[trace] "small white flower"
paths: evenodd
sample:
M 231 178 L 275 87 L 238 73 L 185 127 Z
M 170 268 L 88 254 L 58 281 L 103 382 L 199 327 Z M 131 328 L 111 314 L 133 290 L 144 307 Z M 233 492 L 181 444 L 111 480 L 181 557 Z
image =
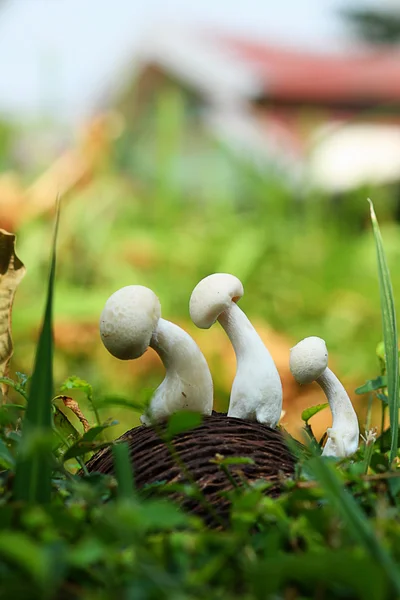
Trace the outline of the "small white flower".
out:
M 365 436 L 361 434 L 361 437 L 366 445 L 371 445 L 376 442 L 377 436 L 377 427 L 374 427 L 368 430 L 365 430 Z

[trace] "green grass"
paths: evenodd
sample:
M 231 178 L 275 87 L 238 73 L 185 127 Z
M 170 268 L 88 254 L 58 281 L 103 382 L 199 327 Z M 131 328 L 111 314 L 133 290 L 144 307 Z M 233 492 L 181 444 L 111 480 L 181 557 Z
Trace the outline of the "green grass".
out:
M 35 363 L 31 380 L 26 409 L 24 413 L 21 439 L 16 460 L 14 491 L 14 496 L 17 501 L 22 501 L 41 504 L 49 504 L 51 495 L 52 455 L 51 451 L 52 423 L 52 399 L 54 395 L 53 384 L 53 302 L 56 261 L 56 244 L 59 212 L 57 213 L 50 265 L 50 270 L 43 324 L 38 342 Z
M 132 500 L 134 492 L 133 467 L 130 457 L 128 444 L 126 442 L 122 442 L 113 446 L 113 451 L 115 475 L 118 487 L 118 496 L 120 500 Z
M 383 247 L 383 243 L 372 202 L 370 201 L 371 216 L 377 251 L 379 281 L 380 289 L 382 321 L 385 361 L 386 365 L 388 398 L 390 417 L 391 439 L 390 462 L 392 463 L 397 456 L 398 444 L 399 412 L 399 361 L 398 338 L 395 305 L 390 275 Z

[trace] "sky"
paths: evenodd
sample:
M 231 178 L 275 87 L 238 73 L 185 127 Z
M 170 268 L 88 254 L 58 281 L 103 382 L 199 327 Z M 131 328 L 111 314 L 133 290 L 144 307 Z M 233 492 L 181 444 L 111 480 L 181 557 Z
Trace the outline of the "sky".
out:
M 142 38 L 154 27 L 169 23 L 211 27 L 217 30 L 230 31 L 276 43 L 338 51 L 346 42 L 344 27 L 336 15 L 340 8 L 349 4 L 349 0 L 101 0 L 6 0 L 0 9 L 0 115 L 23 116 L 35 116 L 47 113 L 63 120 L 78 120 L 87 111 L 115 73 L 134 56 Z M 352 5 L 382 5 L 386 0 L 352 0 Z

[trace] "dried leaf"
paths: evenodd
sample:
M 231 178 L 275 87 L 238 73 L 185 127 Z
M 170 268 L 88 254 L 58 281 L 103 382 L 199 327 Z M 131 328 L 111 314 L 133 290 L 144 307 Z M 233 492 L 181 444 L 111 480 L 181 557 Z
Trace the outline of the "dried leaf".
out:
M 61 399 L 64 405 L 74 413 L 81 423 L 83 427 L 85 433 L 90 429 L 90 425 L 88 421 L 82 412 L 78 404 L 73 398 L 66 396 L 61 395 L 56 397 Z
M 25 267 L 15 253 L 15 235 L 0 228 L 0 376 L 7 376 L 9 363 L 13 352 L 13 348 L 11 332 L 11 319 L 14 296 L 17 287 L 24 276 L 26 271 Z M 7 384 L 1 383 L 1 390 L 4 397 L 7 392 Z

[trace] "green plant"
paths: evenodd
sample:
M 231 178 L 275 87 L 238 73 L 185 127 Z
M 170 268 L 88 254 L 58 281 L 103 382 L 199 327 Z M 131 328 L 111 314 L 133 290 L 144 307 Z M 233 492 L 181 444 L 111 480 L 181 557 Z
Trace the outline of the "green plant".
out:
M 51 488 L 52 458 L 51 448 L 52 436 L 52 417 L 51 400 L 53 396 L 53 342 L 52 321 L 54 285 L 56 260 L 56 244 L 59 212 L 57 214 L 53 242 L 46 305 L 42 329 L 39 338 L 34 368 L 23 421 L 22 434 L 18 449 L 15 472 L 14 495 L 16 500 L 39 504 L 46 504 L 50 502 Z
M 377 251 L 381 304 L 384 346 L 384 351 L 387 374 L 388 402 L 390 413 L 391 442 L 390 463 L 397 457 L 398 447 L 399 409 L 399 361 L 398 338 L 395 307 L 391 281 L 383 247 L 383 244 L 378 224 L 372 203 L 370 200 L 371 218 L 373 227 Z

